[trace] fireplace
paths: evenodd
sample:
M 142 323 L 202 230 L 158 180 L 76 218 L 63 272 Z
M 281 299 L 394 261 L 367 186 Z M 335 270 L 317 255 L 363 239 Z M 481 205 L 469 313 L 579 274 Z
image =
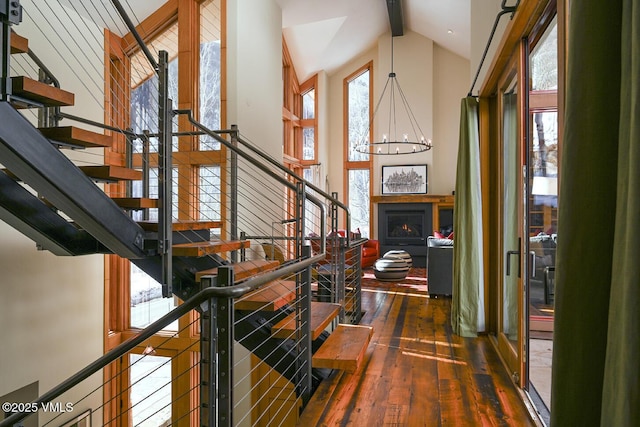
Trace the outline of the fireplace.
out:
M 432 203 L 378 203 L 378 237 L 383 255 L 388 250 L 405 250 L 411 255 L 415 266 L 426 266 L 426 239 L 432 232 Z

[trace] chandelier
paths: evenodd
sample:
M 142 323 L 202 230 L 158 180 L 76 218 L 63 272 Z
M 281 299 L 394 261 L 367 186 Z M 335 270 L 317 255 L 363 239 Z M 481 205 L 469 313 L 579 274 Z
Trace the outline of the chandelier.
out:
M 393 43 L 394 35 L 391 39 L 391 69 L 381 95 L 375 107 L 373 116 L 362 137 L 354 148 L 356 152 L 373 155 L 396 155 L 417 153 L 427 151 L 433 147 L 430 139 L 426 139 L 411 109 L 404 93 L 401 88 L 393 67 L 394 56 Z M 382 112 L 388 119 L 388 123 L 380 140 L 371 142 L 368 136 L 376 117 Z M 398 112 L 405 115 L 400 117 L 408 119 L 403 122 L 407 128 L 399 131 L 397 117 Z

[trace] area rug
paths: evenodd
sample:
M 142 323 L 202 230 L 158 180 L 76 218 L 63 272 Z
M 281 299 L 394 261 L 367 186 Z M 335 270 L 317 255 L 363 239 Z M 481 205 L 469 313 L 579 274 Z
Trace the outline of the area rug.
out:
M 377 280 L 372 268 L 363 269 L 362 288 L 392 290 L 399 292 L 428 293 L 428 286 L 425 268 L 412 267 L 405 279 L 396 281 L 385 281 Z

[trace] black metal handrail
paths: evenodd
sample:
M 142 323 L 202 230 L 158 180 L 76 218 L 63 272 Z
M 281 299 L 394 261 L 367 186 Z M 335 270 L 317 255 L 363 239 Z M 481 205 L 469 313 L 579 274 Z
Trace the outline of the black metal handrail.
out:
M 160 318 L 131 338 L 111 350 L 35 400 L 30 407 L 40 407 L 44 404 L 52 401 L 64 393 L 99 371 L 114 361 L 125 355 L 180 318 L 206 301 L 216 298 L 239 298 L 265 284 L 283 276 L 297 273 L 324 259 L 325 254 L 319 254 L 296 262 L 232 286 L 220 287 L 213 286 L 203 289 L 170 312 Z M 9 427 L 29 416 L 31 412 L 16 412 L 0 422 L 0 427 Z M 220 267 L 232 269 L 233 265 Z

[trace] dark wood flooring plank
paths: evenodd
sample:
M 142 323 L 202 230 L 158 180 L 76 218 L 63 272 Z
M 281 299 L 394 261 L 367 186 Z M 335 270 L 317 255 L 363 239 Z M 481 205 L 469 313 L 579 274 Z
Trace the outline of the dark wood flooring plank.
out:
M 364 314 L 361 324 L 374 326 L 374 335 L 361 367 L 352 374 L 343 374 L 316 424 L 320 426 L 512 426 L 533 426 L 525 407 L 488 338 L 484 336 L 477 338 L 462 338 L 453 334 L 450 325 L 450 298 L 429 299 L 423 292 L 397 290 L 390 285 L 385 289 L 364 289 L 362 301 Z

